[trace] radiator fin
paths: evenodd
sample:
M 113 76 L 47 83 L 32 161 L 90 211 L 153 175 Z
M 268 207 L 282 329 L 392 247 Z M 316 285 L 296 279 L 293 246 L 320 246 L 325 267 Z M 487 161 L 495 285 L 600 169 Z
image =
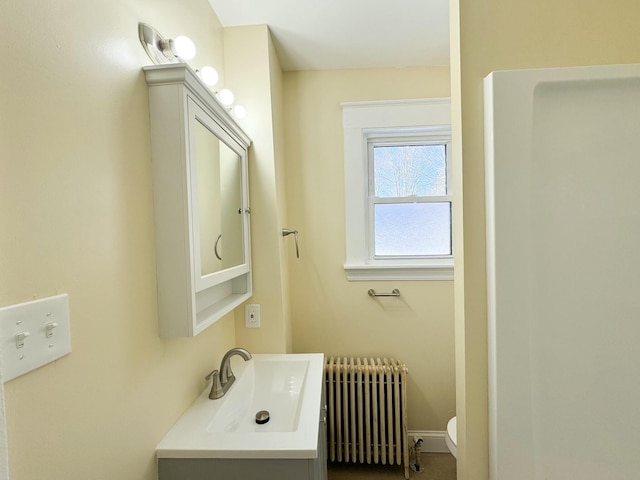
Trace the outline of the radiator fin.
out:
M 409 458 L 407 428 L 407 406 L 406 391 L 408 368 L 396 359 L 331 357 L 326 360 L 325 375 L 327 398 L 328 445 L 329 459 L 333 462 L 343 462 L 376 464 L 403 465 L 405 478 L 409 479 Z

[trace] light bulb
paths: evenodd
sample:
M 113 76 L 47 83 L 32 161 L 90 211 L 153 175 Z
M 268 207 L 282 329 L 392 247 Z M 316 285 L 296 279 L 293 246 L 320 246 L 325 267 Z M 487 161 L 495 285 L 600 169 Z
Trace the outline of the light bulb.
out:
M 236 118 L 241 119 L 245 118 L 247 113 L 245 107 L 241 105 L 235 105 L 233 108 L 233 113 Z
M 196 48 L 194 42 L 190 38 L 181 35 L 176 37 L 173 41 L 175 51 L 177 56 L 185 60 L 190 60 L 194 58 L 196 54 Z
M 231 90 L 225 88 L 225 89 L 220 90 L 217 95 L 218 98 L 222 104 L 227 106 L 231 105 L 234 101 L 234 95 L 231 91 Z
M 217 71 L 212 67 L 208 66 L 204 66 L 199 72 L 200 77 L 206 85 L 210 86 L 214 86 L 218 83 L 219 77 Z

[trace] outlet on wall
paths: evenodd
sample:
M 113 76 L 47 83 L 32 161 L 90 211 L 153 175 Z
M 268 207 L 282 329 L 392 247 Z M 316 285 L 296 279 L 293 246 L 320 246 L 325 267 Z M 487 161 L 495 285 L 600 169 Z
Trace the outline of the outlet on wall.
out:
M 245 328 L 260 328 L 260 304 L 246 304 L 245 307 Z

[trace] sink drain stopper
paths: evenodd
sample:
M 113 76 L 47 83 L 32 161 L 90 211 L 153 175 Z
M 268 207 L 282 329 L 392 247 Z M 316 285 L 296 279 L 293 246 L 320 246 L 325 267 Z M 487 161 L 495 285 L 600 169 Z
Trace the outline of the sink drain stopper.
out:
M 268 411 L 266 410 L 262 410 L 258 412 L 257 412 L 255 416 L 255 420 L 257 424 L 263 424 L 267 423 L 270 419 L 270 415 Z

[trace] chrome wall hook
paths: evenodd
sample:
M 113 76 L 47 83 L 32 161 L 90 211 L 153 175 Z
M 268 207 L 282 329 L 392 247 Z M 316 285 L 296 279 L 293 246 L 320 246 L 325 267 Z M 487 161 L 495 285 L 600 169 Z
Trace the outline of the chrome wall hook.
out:
M 296 252 L 296 256 L 299 260 L 300 256 L 299 253 L 299 249 L 298 230 L 284 229 L 282 229 L 282 236 L 284 237 L 292 234 L 294 235 Z

